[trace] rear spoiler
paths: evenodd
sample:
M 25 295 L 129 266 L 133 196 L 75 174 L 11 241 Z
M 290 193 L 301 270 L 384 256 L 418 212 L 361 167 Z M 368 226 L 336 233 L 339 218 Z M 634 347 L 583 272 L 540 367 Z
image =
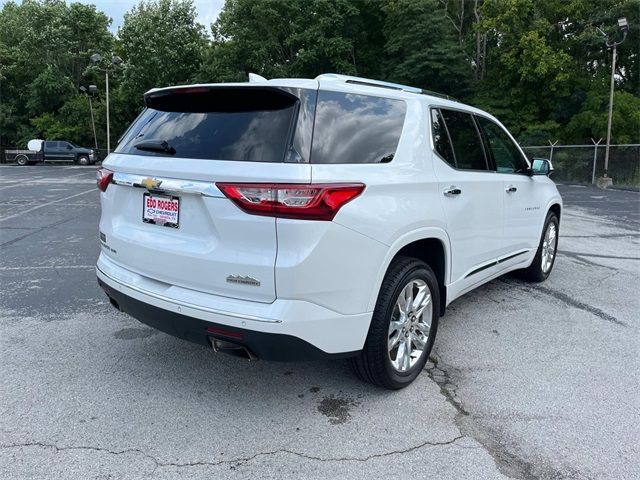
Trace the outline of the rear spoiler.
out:
M 150 90 L 144 94 L 145 105 L 149 108 L 162 111 L 202 113 L 203 112 L 234 112 L 264 110 L 278 110 L 290 107 L 299 100 L 296 96 L 278 87 L 255 84 L 184 86 Z

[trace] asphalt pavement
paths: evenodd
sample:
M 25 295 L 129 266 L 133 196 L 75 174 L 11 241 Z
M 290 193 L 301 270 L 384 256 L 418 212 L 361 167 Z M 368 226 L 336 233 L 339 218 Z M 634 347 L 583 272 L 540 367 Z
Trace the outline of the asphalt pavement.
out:
M 441 322 L 431 362 L 413 386 L 393 393 L 359 382 L 344 361 L 292 363 L 246 362 L 154 331 L 112 308 L 96 283 L 94 266 L 98 253 L 99 194 L 95 186 L 95 167 L 56 166 L 0 167 L 0 177 L 0 478 L 110 479 L 239 478 L 550 478 L 637 478 L 640 471 L 640 199 L 639 193 L 567 185 L 559 186 L 566 204 L 561 218 L 559 254 L 552 276 L 543 284 L 527 284 L 510 275 L 496 280 L 453 302 Z

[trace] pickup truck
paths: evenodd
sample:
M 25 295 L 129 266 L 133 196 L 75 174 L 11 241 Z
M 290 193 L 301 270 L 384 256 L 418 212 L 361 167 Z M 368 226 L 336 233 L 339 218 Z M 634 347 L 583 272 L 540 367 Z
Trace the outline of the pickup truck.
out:
M 94 164 L 96 160 L 95 150 L 87 148 L 79 147 L 71 142 L 54 140 L 56 141 L 40 141 L 40 149 L 18 150 L 5 150 L 5 157 L 7 162 L 14 161 L 20 166 L 31 165 L 40 162 L 73 162 L 82 165 L 87 165 Z M 28 142 L 33 145 L 34 141 Z

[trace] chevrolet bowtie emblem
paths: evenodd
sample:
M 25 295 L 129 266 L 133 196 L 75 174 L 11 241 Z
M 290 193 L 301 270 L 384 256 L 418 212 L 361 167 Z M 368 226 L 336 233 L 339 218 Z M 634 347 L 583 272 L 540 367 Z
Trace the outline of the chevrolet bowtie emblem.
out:
M 162 181 L 163 180 L 159 180 L 152 178 L 144 178 L 140 183 L 141 186 L 143 186 L 148 189 L 153 189 L 157 188 L 161 185 Z

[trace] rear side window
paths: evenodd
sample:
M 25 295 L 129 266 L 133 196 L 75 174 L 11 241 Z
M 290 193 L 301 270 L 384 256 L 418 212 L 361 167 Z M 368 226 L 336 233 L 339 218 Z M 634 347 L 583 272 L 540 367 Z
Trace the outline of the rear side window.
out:
M 406 113 L 406 105 L 404 101 L 373 96 L 325 91 L 320 91 L 318 97 L 311 155 L 311 162 L 323 164 L 338 163 L 345 164 L 390 162 L 395 155 L 401 134 Z
M 496 166 L 498 172 L 503 173 L 523 173 L 527 172 L 529 165 L 518 148 L 505 131 L 498 125 L 492 121 L 484 117 L 476 116 L 478 123 L 483 131 Z
M 438 155 L 450 165 L 454 167 L 456 166 L 454 157 L 448 133 L 440 112 L 436 109 L 431 109 L 432 125 L 432 131 L 434 146 Z
M 443 118 L 450 138 L 455 160 L 456 168 L 466 170 L 489 170 L 485 156 L 481 138 L 477 129 L 472 115 L 464 112 L 452 110 L 440 109 Z
M 298 109 L 298 100 L 295 96 L 276 89 L 240 88 L 194 88 L 171 91 L 154 97 L 153 93 L 145 99 L 148 107 L 138 118 L 122 139 L 115 152 L 131 154 L 183 158 L 263 162 L 283 162 L 290 153 L 293 131 Z

